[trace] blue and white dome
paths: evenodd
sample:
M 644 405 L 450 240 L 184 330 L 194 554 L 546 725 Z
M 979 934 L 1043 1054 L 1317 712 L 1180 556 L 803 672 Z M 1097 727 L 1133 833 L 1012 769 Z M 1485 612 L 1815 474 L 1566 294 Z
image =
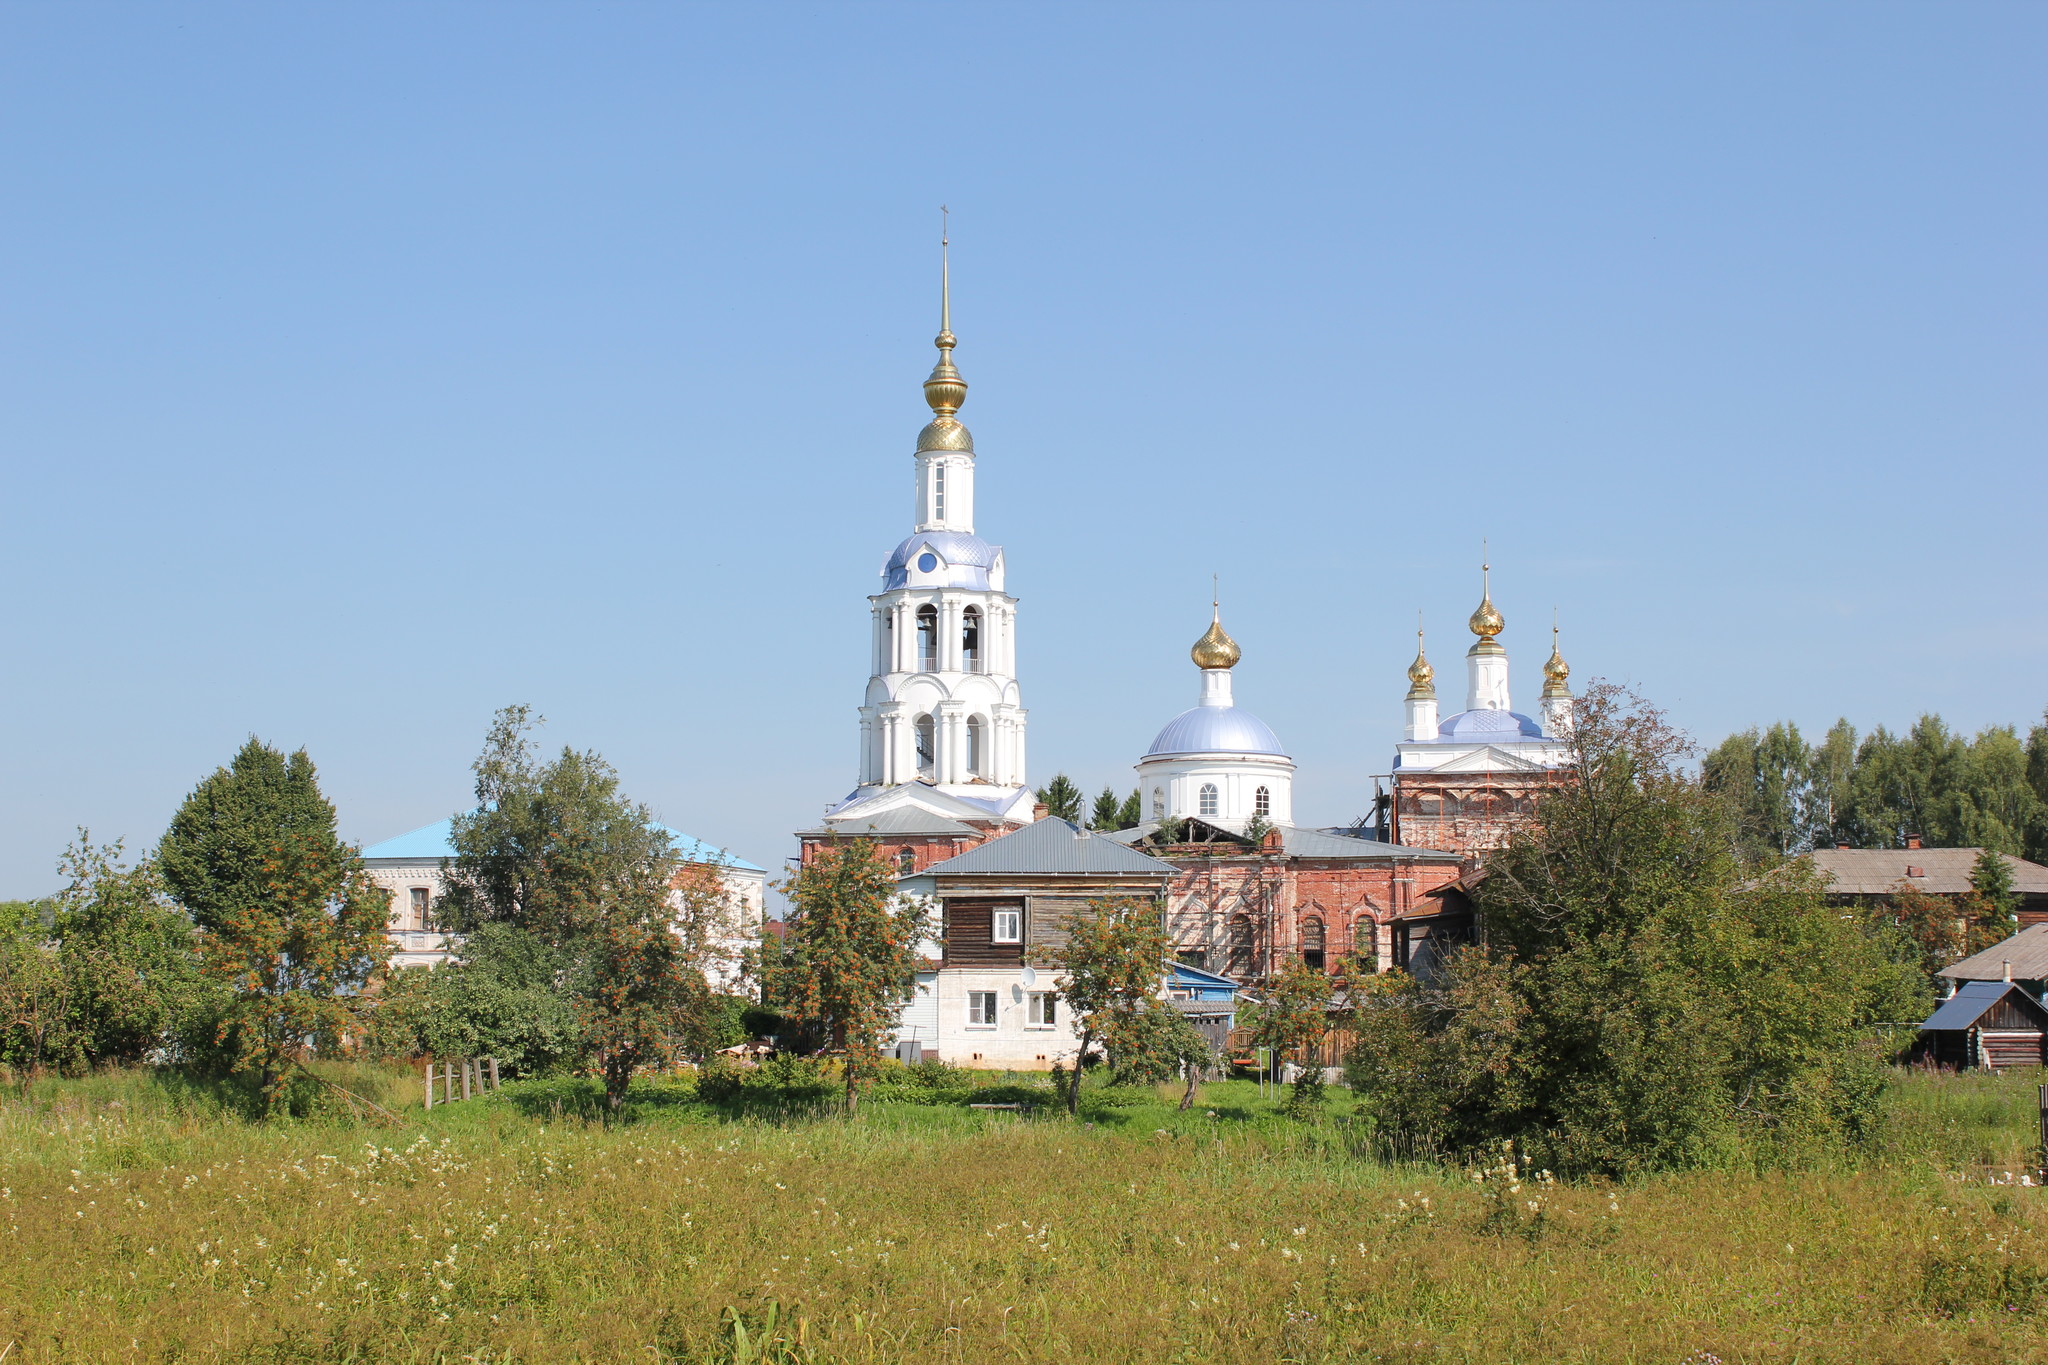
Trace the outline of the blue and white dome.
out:
M 884 590 L 909 587 L 914 571 L 920 586 L 940 586 L 982 591 L 997 590 L 991 580 L 991 571 L 998 562 L 1000 550 L 970 532 L 932 531 L 916 533 L 902 542 L 890 555 L 883 566 Z
M 1540 725 L 1527 716 L 1509 711 L 1479 709 L 1460 712 L 1446 719 L 1440 724 L 1436 742 L 1492 742 L 1545 738 Z
M 1183 712 L 1162 729 L 1146 754 L 1147 758 L 1166 755 L 1206 753 L 1230 753 L 1287 756 L 1277 736 L 1263 721 L 1248 711 L 1234 706 L 1201 705 Z

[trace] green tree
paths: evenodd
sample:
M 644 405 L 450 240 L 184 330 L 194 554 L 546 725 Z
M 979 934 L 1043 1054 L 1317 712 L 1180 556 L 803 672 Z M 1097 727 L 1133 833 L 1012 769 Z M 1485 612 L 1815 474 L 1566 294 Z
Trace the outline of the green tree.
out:
M 783 1012 L 814 1020 L 844 1060 L 844 1102 L 847 1115 L 857 1114 L 859 1093 L 879 1068 L 883 1047 L 902 1008 L 914 993 L 917 952 L 928 919 L 923 905 L 897 892 L 895 867 L 882 856 L 874 840 L 862 838 L 819 849 L 783 887 L 790 903 L 781 944 L 770 951 L 765 942 L 764 990 Z
M 1190 1109 L 1207 1068 L 1215 1064 L 1214 1050 L 1205 1036 L 1169 1001 L 1149 997 L 1130 1015 L 1120 1017 L 1119 1024 L 1104 1041 L 1111 1058 L 1114 1078 L 1118 1084 L 1155 1083 L 1179 1077 L 1185 1081 L 1180 1110 Z
M 1101 831 L 1115 831 L 1124 827 L 1118 823 L 1121 805 L 1112 788 L 1106 786 L 1095 798 L 1088 825 L 1090 829 Z
M 68 981 L 59 964 L 51 927 L 51 908 L 46 901 L 0 901 L 0 1058 L 24 1086 L 44 1070 L 58 1067 L 72 1054 L 71 1031 L 73 1020 Z
M 384 967 L 388 894 L 371 883 L 354 852 L 336 835 L 334 810 L 319 793 L 312 763 L 303 750 L 288 757 L 252 738 L 226 767 L 203 781 L 180 806 L 158 852 L 166 886 L 205 932 L 199 940 L 204 972 L 229 993 L 217 1035 L 236 1069 L 255 1073 L 263 1100 L 274 1108 L 282 1099 L 308 1048 L 336 1048 L 357 1021 L 366 990 Z
M 496 1057 L 512 1076 L 539 1076 L 569 1071 L 589 1054 L 589 1030 L 577 1002 L 587 991 L 580 958 L 510 924 L 485 923 L 462 939 L 460 958 L 436 969 L 396 972 L 375 1005 L 377 1049 L 387 1056 Z
M 1805 862 L 1766 868 L 1741 860 L 1730 804 L 1684 771 L 1690 745 L 1650 705 L 1607 685 L 1593 685 L 1580 700 L 1568 769 L 1571 780 L 1548 793 L 1535 820 L 1491 860 L 1477 893 L 1488 942 L 1451 955 L 1440 981 L 1361 1021 L 1379 1056 L 1354 1070 L 1373 1104 L 1465 1151 L 1508 1138 L 1542 1147 L 1555 1169 L 1614 1173 L 1698 1164 L 1738 1152 L 1852 1138 L 1861 1132 L 1882 1079 L 1854 1048 L 1867 1021 L 1914 1017 L 1927 992 L 1896 931 L 1842 914 Z M 1428 1025 L 1419 1035 L 1407 1027 L 1420 1013 Z
M 1045 964 L 1058 970 L 1059 997 L 1070 1012 L 1080 1037 L 1066 1097 L 1070 1115 L 1077 1113 L 1082 1073 L 1091 1048 L 1100 1040 L 1115 1056 L 1119 1041 L 1136 1048 L 1142 1044 L 1133 1034 L 1147 1026 L 1139 1022 L 1147 1007 L 1157 997 L 1172 947 L 1164 922 L 1163 906 L 1157 901 L 1118 897 L 1097 899 L 1067 921 L 1065 940 L 1045 953 Z
M 1768 852 L 1782 857 L 1811 849 L 1817 836 L 1822 838 L 1812 777 L 1813 756 L 1795 724 L 1780 721 L 1763 733 L 1754 728 L 1730 737 L 1705 757 L 1701 770 L 1706 786 L 1729 797 L 1737 810 L 1740 835 L 1751 853 Z
M 496 967 L 454 979 L 451 987 L 502 988 L 506 963 L 545 964 L 579 1011 L 585 1055 L 604 1079 L 609 1108 L 618 1111 L 638 1070 L 702 1050 L 714 1004 L 707 976 L 713 949 L 729 929 L 730 908 L 716 868 L 679 862 L 669 834 L 644 807 L 623 796 L 616 771 L 597 754 L 565 748 L 552 762 L 541 763 L 527 735 L 540 720 L 527 707 L 513 705 L 497 713 L 475 766 L 477 808 L 452 822 L 451 843 L 456 851 L 436 915 L 447 928 L 467 934 L 498 925 L 490 944 Z M 526 1023 L 551 1025 L 544 1013 Z M 529 990 L 511 993 L 534 1004 Z
M 54 929 L 58 965 L 67 982 L 69 1060 L 73 1068 L 142 1061 L 152 1055 L 174 1056 L 183 1027 L 206 1011 L 210 993 L 200 971 L 189 919 L 169 902 L 154 862 L 146 857 L 131 869 L 121 866 L 121 845 L 94 846 L 83 830 L 59 865 L 68 883 L 55 899 Z
M 1245 1011 L 1240 1022 L 1249 1029 L 1255 1045 L 1272 1049 L 1275 1060 L 1291 1059 L 1298 1068 L 1287 1108 L 1292 1116 L 1310 1119 L 1323 1104 L 1324 1086 L 1317 1050 L 1330 1029 L 1329 1007 L 1333 991 L 1329 976 L 1294 957 L 1262 987 L 1261 998 Z
M 1971 891 L 1964 899 L 1964 907 L 1971 918 L 1999 940 L 2016 931 L 2018 898 L 2014 891 L 2014 876 L 2011 865 L 2003 854 L 1988 848 L 1981 851 L 1973 863 L 1970 878 Z
M 1119 807 L 1116 826 L 1119 830 L 1135 828 L 1145 820 L 1140 790 L 1134 788 Z
M 2023 854 L 2029 861 L 2048 862 L 2048 710 L 2044 710 L 2042 722 L 2030 728 L 2025 747 L 2025 770 L 2027 783 L 2035 798 L 2040 815 L 2033 821 L 2027 833 L 2027 843 Z
M 1043 787 L 1036 789 L 1036 800 L 1047 805 L 1050 816 L 1078 824 L 1081 819 L 1082 805 L 1084 798 L 1079 788 L 1063 773 L 1058 773 Z

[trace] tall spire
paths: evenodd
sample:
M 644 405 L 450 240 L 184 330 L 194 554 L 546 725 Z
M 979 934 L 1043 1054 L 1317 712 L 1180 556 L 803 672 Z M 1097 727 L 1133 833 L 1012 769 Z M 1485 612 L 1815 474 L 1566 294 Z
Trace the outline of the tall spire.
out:
M 953 363 L 952 353 L 957 341 L 950 328 L 950 287 L 948 210 L 942 205 L 942 243 L 941 329 L 934 341 L 940 356 L 923 386 L 926 400 L 935 416 L 920 434 L 917 449 L 921 451 L 936 450 L 973 451 L 971 434 L 954 416 L 965 401 L 968 386 Z

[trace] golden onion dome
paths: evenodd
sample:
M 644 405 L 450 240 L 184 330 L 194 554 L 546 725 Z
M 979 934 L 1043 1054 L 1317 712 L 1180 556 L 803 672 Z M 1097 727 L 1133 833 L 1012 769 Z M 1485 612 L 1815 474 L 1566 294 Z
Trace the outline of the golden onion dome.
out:
M 1433 683 L 1435 669 L 1427 660 L 1423 645 L 1423 633 L 1418 629 L 1418 651 L 1416 657 L 1407 670 L 1407 675 L 1412 683 L 1407 699 L 1414 700 L 1434 699 L 1435 695 Z
M 1220 626 L 1220 609 L 1212 616 L 1212 624 L 1191 649 L 1191 657 L 1196 666 L 1203 669 L 1230 669 L 1241 659 L 1241 651 L 1238 645 Z
M 1468 624 L 1472 633 L 1478 637 L 1482 645 L 1493 644 L 1493 638 L 1504 630 L 1505 620 L 1490 600 L 1490 564 L 1482 564 L 1482 602 L 1469 619 Z
M 1558 641 L 1558 629 L 1553 626 L 1553 650 L 1542 671 L 1546 681 L 1542 693 L 1545 698 L 1569 696 L 1567 681 L 1570 671 L 1569 666 L 1562 657 Z

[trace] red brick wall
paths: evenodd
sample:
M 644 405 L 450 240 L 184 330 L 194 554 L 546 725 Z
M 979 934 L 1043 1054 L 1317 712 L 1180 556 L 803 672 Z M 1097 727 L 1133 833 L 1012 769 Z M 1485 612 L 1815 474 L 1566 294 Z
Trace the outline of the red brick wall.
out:
M 1325 966 L 1334 968 L 1343 957 L 1360 952 L 1378 955 L 1384 967 L 1388 947 L 1380 931 L 1391 917 L 1418 904 L 1426 893 L 1457 878 L 1459 864 L 1401 859 L 1215 858 L 1169 857 L 1182 872 L 1169 887 L 1168 920 L 1178 950 L 1203 950 L 1208 969 L 1249 978 L 1265 975 L 1302 950 L 1304 920 L 1319 919 L 1324 927 Z M 1242 936 L 1233 943 L 1231 925 L 1241 915 L 1251 935 L 1248 963 Z

